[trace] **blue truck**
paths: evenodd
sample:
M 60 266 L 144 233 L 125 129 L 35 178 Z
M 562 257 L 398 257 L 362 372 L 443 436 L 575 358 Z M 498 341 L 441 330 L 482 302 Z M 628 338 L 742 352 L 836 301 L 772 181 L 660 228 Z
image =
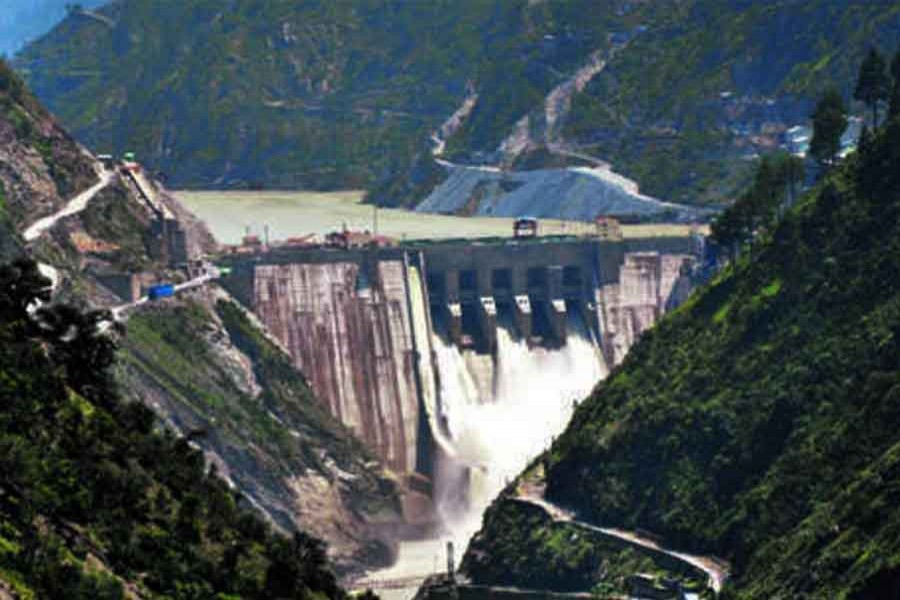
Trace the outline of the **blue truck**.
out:
M 150 287 L 148 291 L 148 296 L 149 300 L 157 300 L 174 296 L 174 286 L 171 284 L 161 284 Z

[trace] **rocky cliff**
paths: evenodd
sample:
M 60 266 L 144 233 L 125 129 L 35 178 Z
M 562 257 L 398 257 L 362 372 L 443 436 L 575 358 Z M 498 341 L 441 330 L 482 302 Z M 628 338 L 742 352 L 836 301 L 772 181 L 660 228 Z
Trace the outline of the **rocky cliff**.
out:
M 89 154 L 63 130 L 31 94 L 17 75 L 12 72 L 5 62 L 0 61 L 0 227 L 5 228 L 0 239 L 0 251 L 9 257 L 21 240 L 16 232 L 24 226 L 61 208 L 67 199 L 77 191 L 85 189 L 97 181 L 96 163 Z

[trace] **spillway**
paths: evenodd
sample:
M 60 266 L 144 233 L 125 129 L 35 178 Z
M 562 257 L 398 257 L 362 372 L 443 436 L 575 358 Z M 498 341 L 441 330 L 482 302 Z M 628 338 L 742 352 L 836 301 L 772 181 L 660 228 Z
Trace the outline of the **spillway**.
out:
M 498 326 L 496 355 L 489 360 L 489 368 L 474 368 L 464 354 L 475 354 L 470 350 L 461 350 L 436 333 L 434 337 L 438 372 L 441 381 L 440 414 L 455 453 L 438 465 L 436 508 L 443 522 L 458 540 L 466 541 L 480 526 L 481 516 L 495 495 L 557 436 L 569 421 L 576 402 L 585 397 L 608 372 L 603 354 L 593 342 L 579 314 L 570 311 L 567 318 L 570 333 L 564 345 L 557 348 L 530 347 L 527 341 L 516 334 L 510 323 Z
M 237 254 L 223 261 L 232 271 L 223 283 L 250 308 L 290 353 L 296 367 L 305 374 L 322 404 L 354 432 L 395 476 L 403 494 L 404 525 L 384 534 L 396 539 L 425 541 L 403 544 L 399 563 L 380 576 L 429 575 L 435 560 L 436 539 L 454 539 L 459 552 L 479 526 L 483 512 L 495 495 L 556 437 L 568 423 L 575 405 L 622 360 L 643 331 L 686 298 L 692 286 L 693 244 L 688 238 L 612 241 L 589 238 L 427 243 L 387 248 L 277 248 Z

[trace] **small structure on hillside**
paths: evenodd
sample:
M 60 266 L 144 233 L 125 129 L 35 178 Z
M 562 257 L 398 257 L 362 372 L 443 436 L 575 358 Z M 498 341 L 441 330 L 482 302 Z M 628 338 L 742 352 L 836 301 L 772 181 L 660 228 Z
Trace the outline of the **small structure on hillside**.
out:
M 111 154 L 98 154 L 97 158 L 104 166 L 104 168 L 109 169 L 113 169 L 116 165 L 116 161 L 115 157 Z
M 658 576 L 653 574 L 639 573 L 630 576 L 626 578 L 626 585 L 628 589 L 630 597 L 657 600 L 683 600 L 687 597 L 680 581 L 671 578 Z

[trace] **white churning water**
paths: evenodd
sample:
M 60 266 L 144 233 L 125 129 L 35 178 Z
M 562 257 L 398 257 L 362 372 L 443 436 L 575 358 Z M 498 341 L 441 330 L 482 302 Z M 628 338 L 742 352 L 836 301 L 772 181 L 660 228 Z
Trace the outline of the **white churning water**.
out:
M 522 471 L 530 461 L 548 447 L 553 437 L 561 433 L 571 417 L 575 403 L 588 395 L 592 388 L 609 373 L 600 351 L 592 342 L 579 316 L 569 315 L 567 343 L 557 350 L 530 346 L 523 340 L 515 338 L 508 326 L 497 326 L 497 352 L 491 369 L 480 368 L 484 363 L 466 358 L 465 352 L 434 335 L 434 346 L 440 382 L 440 414 L 456 454 L 452 459 L 439 466 L 437 506 L 439 513 L 461 549 L 480 527 L 483 512 L 505 485 Z M 457 491 L 466 488 L 458 479 L 465 476 L 461 467 L 467 467 L 470 473 L 467 497 L 461 498 Z M 478 390 L 493 390 L 489 395 Z
M 373 579 L 424 577 L 446 566 L 445 544 L 452 539 L 459 560 L 470 539 L 480 529 L 483 512 L 506 484 L 520 473 L 564 428 L 571 417 L 575 402 L 583 399 L 609 371 L 601 354 L 578 315 L 569 314 L 567 344 L 557 349 L 528 346 L 527 342 L 514 336 L 510 324 L 498 325 L 496 355 L 491 357 L 460 349 L 437 334 L 431 339 L 439 385 L 437 401 L 428 394 L 429 408 L 437 413 L 430 426 L 435 427 L 442 454 L 436 473 L 436 506 L 446 531 L 442 539 L 402 542 L 397 563 L 391 568 L 370 574 Z M 416 586 L 390 591 L 391 600 L 403 600 L 414 595 Z

